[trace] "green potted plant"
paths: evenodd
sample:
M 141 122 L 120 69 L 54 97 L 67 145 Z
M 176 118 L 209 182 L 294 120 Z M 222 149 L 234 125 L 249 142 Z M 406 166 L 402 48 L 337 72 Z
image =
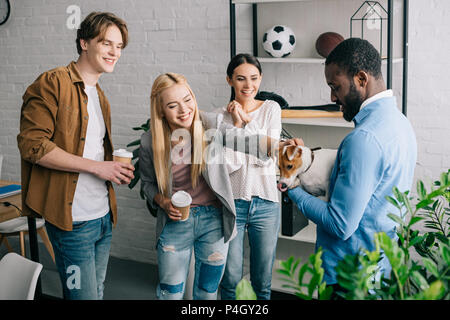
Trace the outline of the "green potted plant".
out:
M 133 141 L 126 146 L 129 147 L 139 146 L 133 150 L 133 156 L 132 160 L 137 160 L 134 162 L 135 170 L 134 175 L 135 177 L 133 178 L 128 186 L 131 189 L 135 188 L 134 187 L 140 179 L 139 166 L 139 160 L 140 138 L 138 139 Z M 150 127 L 150 119 L 146 119 L 148 120 L 140 126 L 138 127 L 133 127 L 132 130 L 137 131 L 142 131 L 146 132 L 149 131 Z M 141 193 L 141 197 L 144 199 L 143 195 Z
M 138 139 L 133 141 L 128 144 L 127 147 L 130 147 L 139 146 L 133 150 L 133 156 L 132 160 L 135 162 L 133 164 L 135 168 L 134 175 L 134 177 L 130 182 L 128 186 L 132 190 L 140 180 L 140 176 L 139 165 L 140 165 L 139 160 L 140 138 Z M 146 132 L 150 130 L 150 117 L 145 123 L 141 124 L 141 126 L 131 128 L 135 131 L 142 131 Z M 150 207 L 148 203 L 146 202 L 147 207 L 150 213 L 151 213 L 155 218 L 157 214 L 156 210 L 154 210 Z M 143 192 L 141 187 L 140 192 L 140 197 L 145 200 L 146 199 Z
M 450 197 L 450 170 L 441 174 L 439 181 L 435 181 L 431 189 L 427 191 L 422 181 L 418 181 L 417 186 L 418 200 L 414 207 L 411 203 L 412 197 L 409 196 L 409 191 L 402 193 L 396 188 L 393 189 L 395 197 L 387 197 L 386 200 L 393 204 L 399 211 L 398 215 L 388 214 L 398 225 L 397 231 L 398 241 L 389 238 L 384 232 L 375 234 L 374 240 L 376 249 L 374 251 L 362 250 L 355 255 L 347 255 L 336 267 L 338 284 L 347 291 L 336 293 L 349 300 L 424 300 L 450 299 L 449 281 L 450 277 L 450 211 L 449 207 Z M 321 265 L 322 248 L 310 256 L 306 264 L 300 264 L 302 260 L 291 257 L 280 263 L 281 268 L 277 270 L 285 283 L 284 287 L 293 289 L 296 296 L 302 299 L 329 299 L 332 292 L 332 287 L 326 287 L 326 283 L 322 281 L 324 271 Z M 383 277 L 378 281 L 374 283 L 374 273 L 381 254 L 385 254 L 392 266 L 392 270 L 388 278 Z M 249 281 L 242 280 L 237 295 L 237 299 L 241 299 L 241 293 L 245 291 L 246 297 L 252 296 L 247 293 L 252 290 Z M 427 232 L 421 233 L 413 228 L 419 221 L 423 221 Z M 415 251 L 420 257 L 420 261 L 415 261 L 411 255 Z M 311 275 L 309 281 L 305 281 L 305 274 Z

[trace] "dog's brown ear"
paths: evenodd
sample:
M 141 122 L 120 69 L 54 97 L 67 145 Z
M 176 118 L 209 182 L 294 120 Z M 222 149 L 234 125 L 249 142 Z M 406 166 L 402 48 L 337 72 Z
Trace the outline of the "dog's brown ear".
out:
M 288 146 L 286 149 L 286 154 L 287 158 L 291 161 L 292 160 L 296 157 L 301 157 L 302 153 L 302 148 L 301 148 L 298 146 Z
M 303 149 L 301 147 L 297 146 L 297 148 L 296 146 L 297 152 L 295 156 L 297 157 L 301 157 Z

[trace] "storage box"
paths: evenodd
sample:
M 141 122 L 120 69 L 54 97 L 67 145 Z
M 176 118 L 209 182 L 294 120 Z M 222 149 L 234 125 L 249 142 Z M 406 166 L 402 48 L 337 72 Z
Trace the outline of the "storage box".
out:
M 308 220 L 298 208 L 296 204 L 289 198 L 286 192 L 283 192 L 281 196 L 282 198 L 281 212 L 282 216 L 281 227 L 281 234 L 285 236 L 293 236 L 308 225 Z

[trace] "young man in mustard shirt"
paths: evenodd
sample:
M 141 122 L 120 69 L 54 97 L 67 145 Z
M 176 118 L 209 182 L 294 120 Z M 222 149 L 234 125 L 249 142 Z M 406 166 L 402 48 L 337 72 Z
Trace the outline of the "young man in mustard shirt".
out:
M 79 59 L 65 67 L 59 67 L 43 73 L 27 89 L 23 97 L 20 121 L 20 132 L 17 138 L 21 157 L 22 208 L 25 214 L 45 218 L 48 235 L 54 248 L 56 263 L 61 280 L 65 299 L 102 299 L 112 233 L 112 225 L 117 222 L 117 205 L 112 183 L 128 184 L 133 177 L 134 167 L 130 164 L 112 161 L 111 117 L 109 103 L 97 82 L 103 72 L 111 73 L 128 41 L 128 33 L 126 23 L 112 13 L 92 12 L 87 16 L 78 29 L 76 42 Z

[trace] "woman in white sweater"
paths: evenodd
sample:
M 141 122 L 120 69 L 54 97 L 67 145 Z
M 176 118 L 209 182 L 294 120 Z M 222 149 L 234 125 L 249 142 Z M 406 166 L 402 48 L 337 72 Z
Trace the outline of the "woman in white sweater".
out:
M 270 299 L 271 291 L 272 265 L 273 266 L 280 222 L 280 208 L 276 184 L 276 165 L 273 160 L 264 162 L 253 156 L 234 152 L 229 150 L 225 150 L 236 209 L 236 223 L 238 234 L 230 243 L 224 277 L 220 285 L 221 299 L 234 300 L 236 286 L 243 276 L 244 240 L 245 231 L 247 230 L 250 247 L 250 279 L 258 299 Z M 272 100 L 261 101 L 256 98 L 262 78 L 262 70 L 259 62 L 254 56 L 247 54 L 238 54 L 230 62 L 227 69 L 227 80 L 232 89 L 232 94 L 230 102 L 224 110 L 224 120 L 255 134 L 263 134 L 278 140 L 281 132 L 281 110 L 279 104 Z

